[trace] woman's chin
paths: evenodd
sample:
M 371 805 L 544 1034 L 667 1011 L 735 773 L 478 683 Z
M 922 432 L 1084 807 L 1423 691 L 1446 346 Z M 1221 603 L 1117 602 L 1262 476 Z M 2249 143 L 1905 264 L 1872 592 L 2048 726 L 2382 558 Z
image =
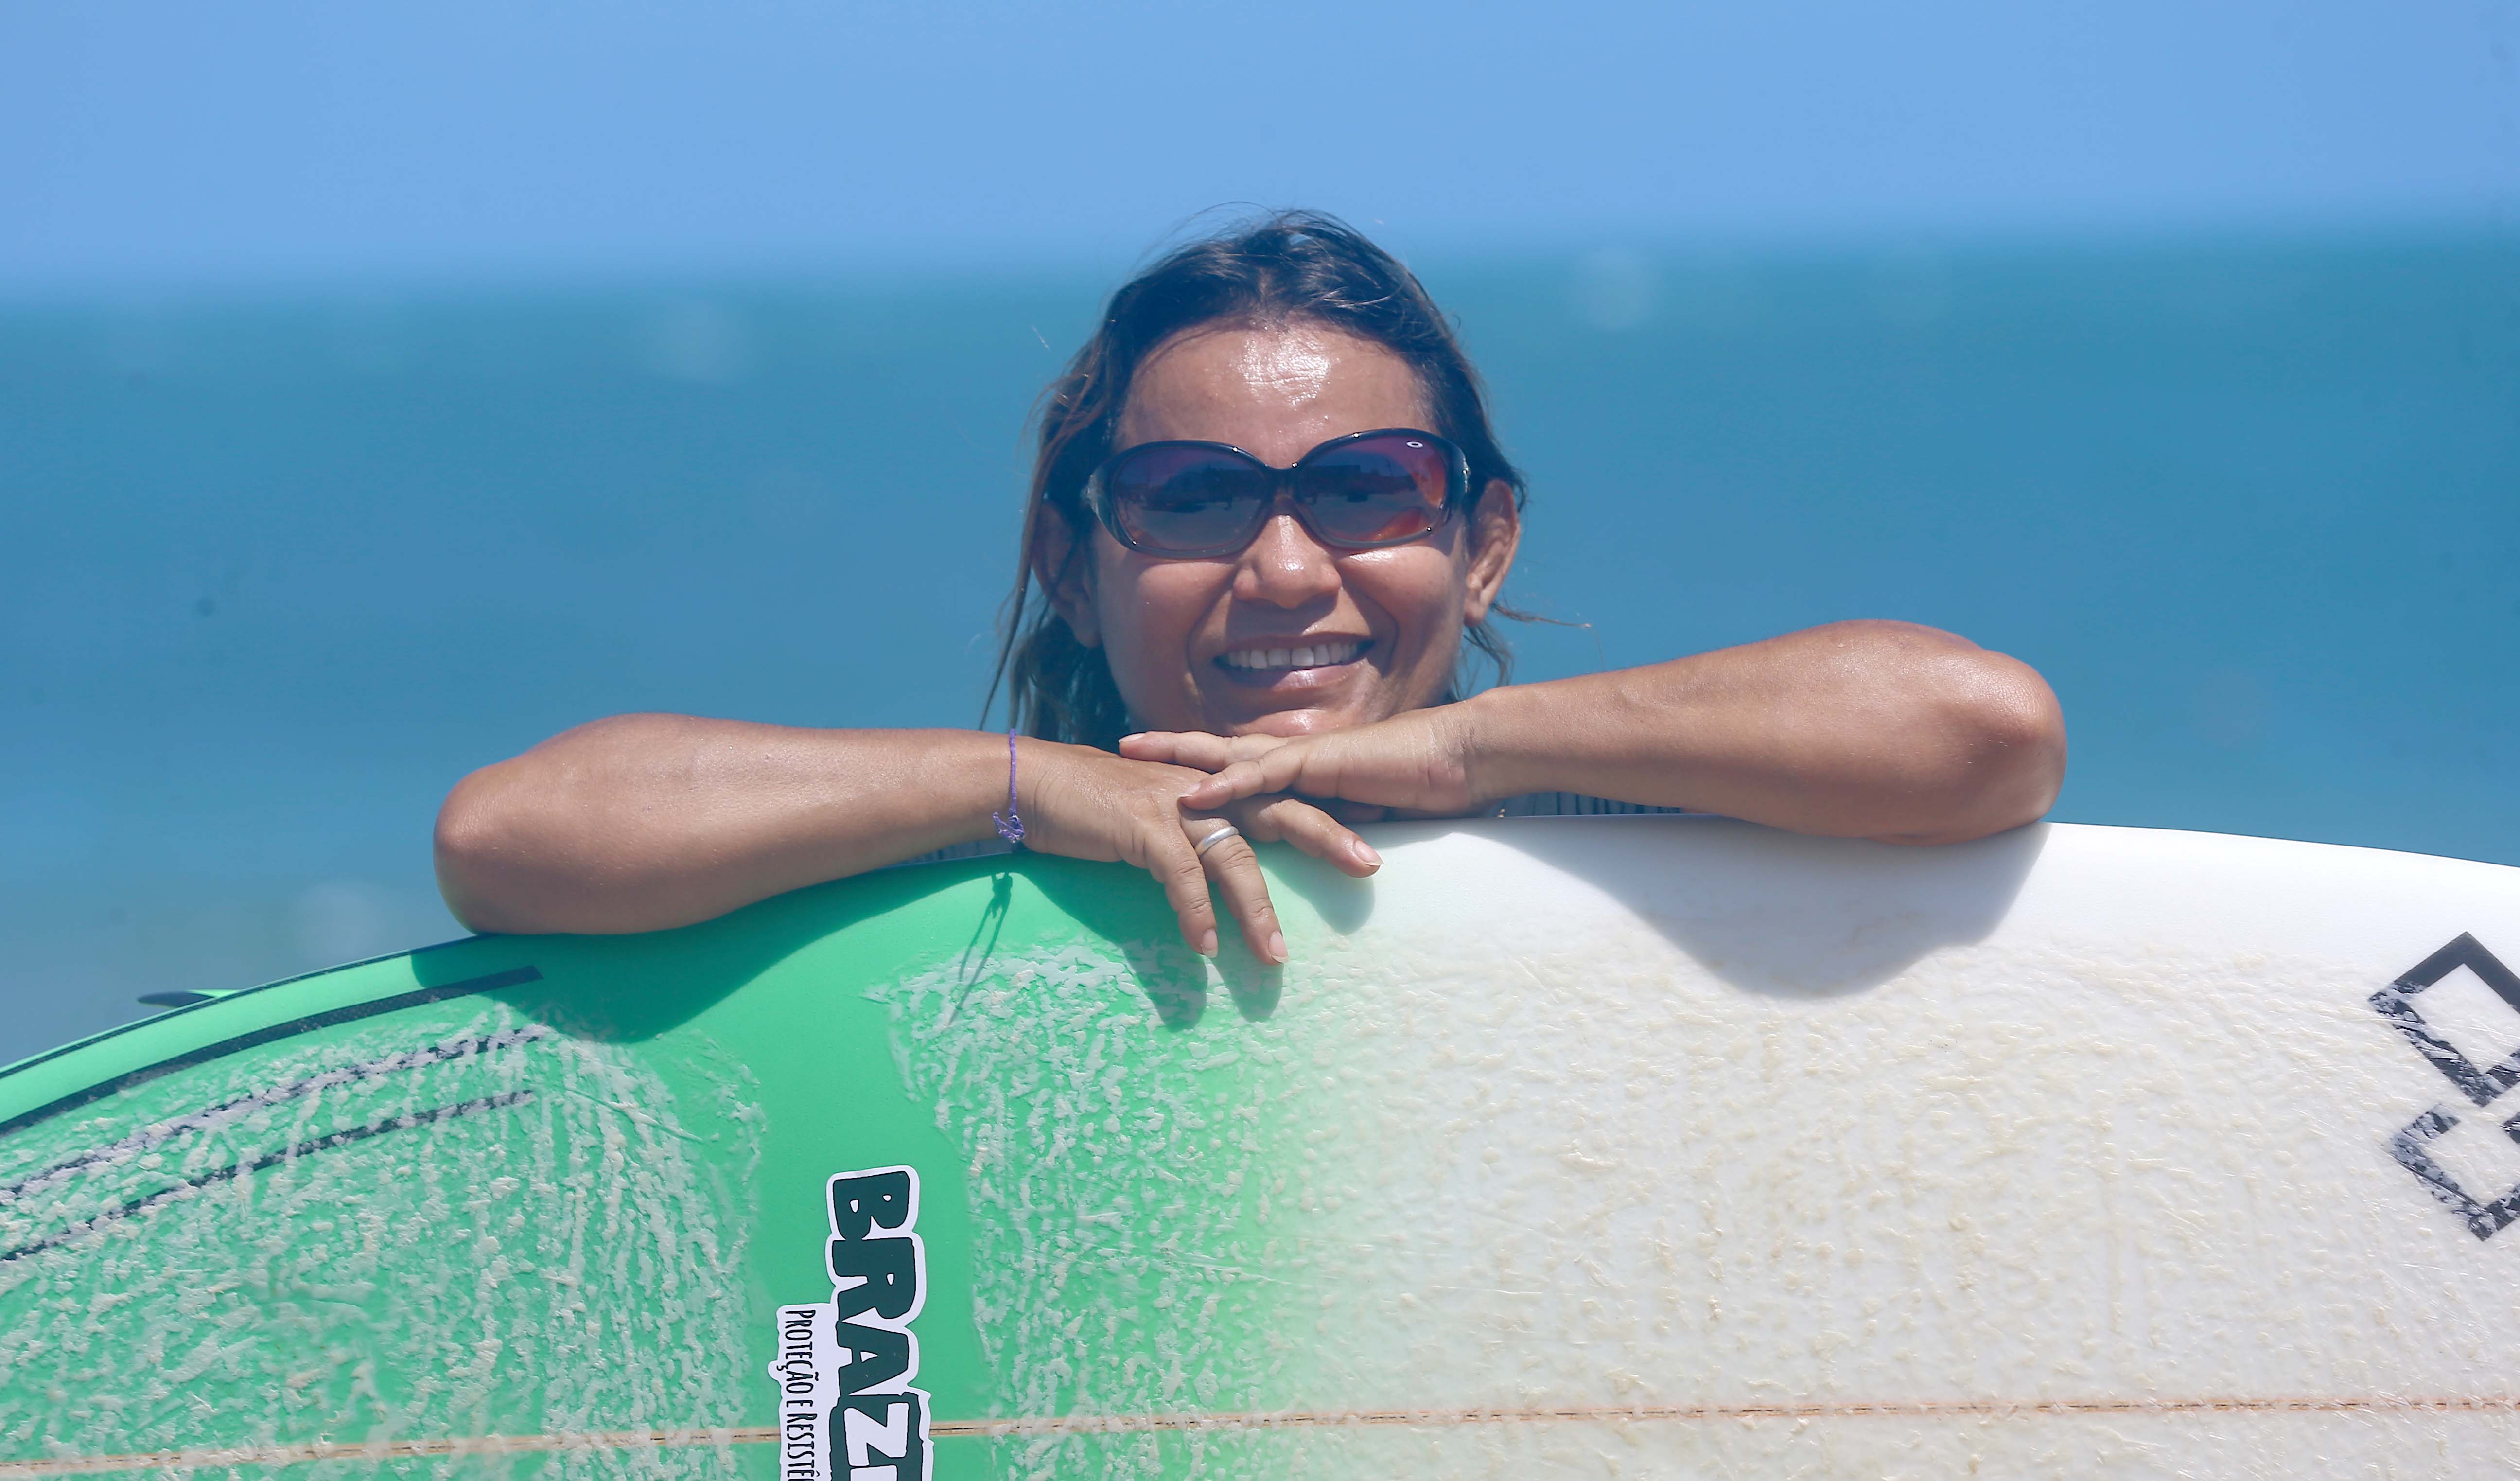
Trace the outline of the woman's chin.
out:
M 1368 655 L 1343 664 L 1261 671 L 1233 669 L 1218 661 L 1205 673 L 1194 672 L 1191 698 L 1210 734 L 1269 736 L 1289 739 L 1356 728 L 1430 703 L 1441 691 L 1441 677 L 1407 668 L 1395 671 Z
M 1331 696 L 1317 694 L 1290 696 L 1281 705 L 1256 705 L 1248 702 L 1211 707 L 1212 733 L 1224 735 L 1262 735 L 1289 739 L 1362 727 L 1413 706 L 1389 702 L 1388 696 L 1373 693 Z
M 1234 733 L 1270 736 L 1288 739 L 1349 728 L 1359 722 L 1346 711 L 1308 707 L 1272 712 L 1241 722 L 1234 727 Z
M 1241 692 L 1208 696 L 1209 702 L 1202 706 L 1210 733 L 1222 735 L 1264 735 L 1289 739 L 1355 727 L 1372 718 L 1370 704 L 1359 704 L 1357 696 L 1311 691 L 1273 696 Z
M 1366 662 L 1354 661 L 1344 664 L 1260 672 L 1234 670 L 1218 664 L 1217 680 L 1207 684 L 1202 707 L 1216 723 L 1215 733 L 1265 735 L 1289 738 L 1353 727 L 1364 722 L 1372 714 L 1380 672 Z

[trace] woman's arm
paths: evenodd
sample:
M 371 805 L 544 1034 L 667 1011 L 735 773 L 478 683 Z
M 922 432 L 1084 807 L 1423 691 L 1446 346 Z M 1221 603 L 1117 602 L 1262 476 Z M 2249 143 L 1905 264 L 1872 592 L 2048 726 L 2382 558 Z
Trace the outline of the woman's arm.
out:
M 1527 791 L 1562 790 L 1733 816 L 1804 832 L 1913 843 L 1959 842 L 2034 821 L 2052 803 L 2064 772 L 2065 740 L 2061 714 L 2049 687 L 2029 666 L 1935 629 L 1898 622 L 1845 622 L 1640 668 L 1491 691 L 1462 703 L 1401 716 L 1354 731 L 1282 741 L 1162 736 L 1130 738 L 1122 752 L 1215 771 L 1184 803 L 1199 807 L 1263 790 L 1454 813 Z
M 1006 806 L 1004 739 L 956 731 L 819 731 L 662 714 L 612 717 L 578 727 L 465 778 L 445 799 L 434 831 L 436 870 L 448 906 L 467 927 L 492 931 L 606 933 L 652 929 L 705 920 L 782 891 L 899 862 L 949 844 L 992 836 L 991 809 Z
M 2035 820 L 2053 804 L 2067 755 L 2061 711 L 2048 686 L 2030 666 L 1936 629 L 1897 622 L 1842 622 L 1643 668 L 1491 691 L 1466 704 L 1473 790 L 1481 801 L 1539 790 L 1565 790 L 1742 818 L 1808 833 L 1927 844 L 1976 838 Z
M 810 730 L 653 713 L 617 717 L 579 727 L 463 779 L 443 804 L 435 830 L 436 873 L 449 907 L 467 927 L 484 931 L 608 933 L 652 930 L 706 920 L 777 893 L 903 861 L 950 844 L 995 837 L 992 814 L 1008 806 L 1009 750 L 1004 735 L 951 730 Z M 1237 837 L 1198 855 L 1192 845 L 1224 819 L 1257 841 L 1283 839 L 1353 874 L 1369 874 L 1379 860 L 1348 830 L 1315 807 L 1287 798 L 1259 798 L 1187 811 L 1179 800 L 1204 774 L 1025 738 L 1018 741 L 1018 803 L 1028 848 L 1084 859 L 1127 862 L 1154 875 L 1170 897 L 1188 943 L 1210 955 L 1218 948 L 1211 881 L 1258 955 L 1284 960 L 1265 884 L 1248 844 Z

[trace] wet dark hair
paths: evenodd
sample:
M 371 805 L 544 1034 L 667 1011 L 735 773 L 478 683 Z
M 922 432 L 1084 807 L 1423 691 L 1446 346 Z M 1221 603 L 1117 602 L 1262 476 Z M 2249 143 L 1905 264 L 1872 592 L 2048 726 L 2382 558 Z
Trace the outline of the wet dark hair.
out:
M 1481 384 L 1452 329 L 1413 273 L 1354 229 L 1327 213 L 1286 209 L 1178 247 L 1121 287 L 1108 301 L 1101 327 L 1045 393 L 1039 415 L 1039 444 L 1023 524 L 1019 571 L 1003 612 L 1000 655 L 985 707 L 1006 692 L 1013 727 L 1037 738 L 1111 748 L 1132 726 L 1102 651 L 1080 643 L 1047 595 L 1089 554 L 1097 521 L 1082 506 L 1082 489 L 1092 471 L 1106 459 L 1134 376 L 1148 353 L 1178 334 L 1207 325 L 1315 323 L 1380 344 L 1409 362 L 1423 387 L 1438 431 L 1466 453 L 1473 500 L 1494 479 L 1508 485 L 1518 508 L 1525 497 L 1525 479 L 1505 457 L 1490 425 Z M 1506 679 L 1512 661 L 1508 647 L 1483 620 L 1464 629 L 1465 641 Z M 1056 516 L 1073 532 L 1066 569 L 1046 568 L 1044 522 Z M 1527 614 L 1493 603 L 1493 614 L 1521 619 Z

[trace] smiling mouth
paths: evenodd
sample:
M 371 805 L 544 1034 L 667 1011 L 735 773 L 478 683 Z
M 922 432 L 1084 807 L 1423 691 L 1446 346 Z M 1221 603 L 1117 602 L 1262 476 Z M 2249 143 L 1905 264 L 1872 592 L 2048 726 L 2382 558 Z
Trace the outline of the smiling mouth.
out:
M 1356 640 L 1339 640 L 1297 646 L 1242 649 L 1221 654 L 1216 661 L 1228 669 L 1239 673 L 1261 673 L 1298 670 L 1348 664 L 1363 655 L 1369 644 Z

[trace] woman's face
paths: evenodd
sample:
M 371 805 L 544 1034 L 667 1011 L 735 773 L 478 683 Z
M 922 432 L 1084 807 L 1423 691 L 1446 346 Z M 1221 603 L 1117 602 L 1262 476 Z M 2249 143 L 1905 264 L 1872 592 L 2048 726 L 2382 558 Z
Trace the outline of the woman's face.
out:
M 1362 725 L 1437 701 L 1451 677 L 1464 625 L 1484 617 L 1510 563 L 1519 528 L 1508 488 L 1490 483 L 1471 517 L 1455 516 L 1422 541 L 1347 553 L 1324 547 L 1292 514 L 1281 513 L 1237 556 L 1170 561 L 1129 551 L 1096 523 L 1082 581 L 1058 592 L 1058 608 L 1082 641 L 1102 647 L 1137 726 L 1155 730 L 1295 736 Z M 1322 442 L 1364 429 L 1432 426 L 1432 414 L 1414 369 L 1388 348 L 1313 323 L 1279 327 L 1212 326 L 1186 332 L 1157 347 L 1140 366 L 1115 431 L 1114 452 L 1150 441 L 1202 440 L 1238 446 L 1275 467 L 1289 467 Z

